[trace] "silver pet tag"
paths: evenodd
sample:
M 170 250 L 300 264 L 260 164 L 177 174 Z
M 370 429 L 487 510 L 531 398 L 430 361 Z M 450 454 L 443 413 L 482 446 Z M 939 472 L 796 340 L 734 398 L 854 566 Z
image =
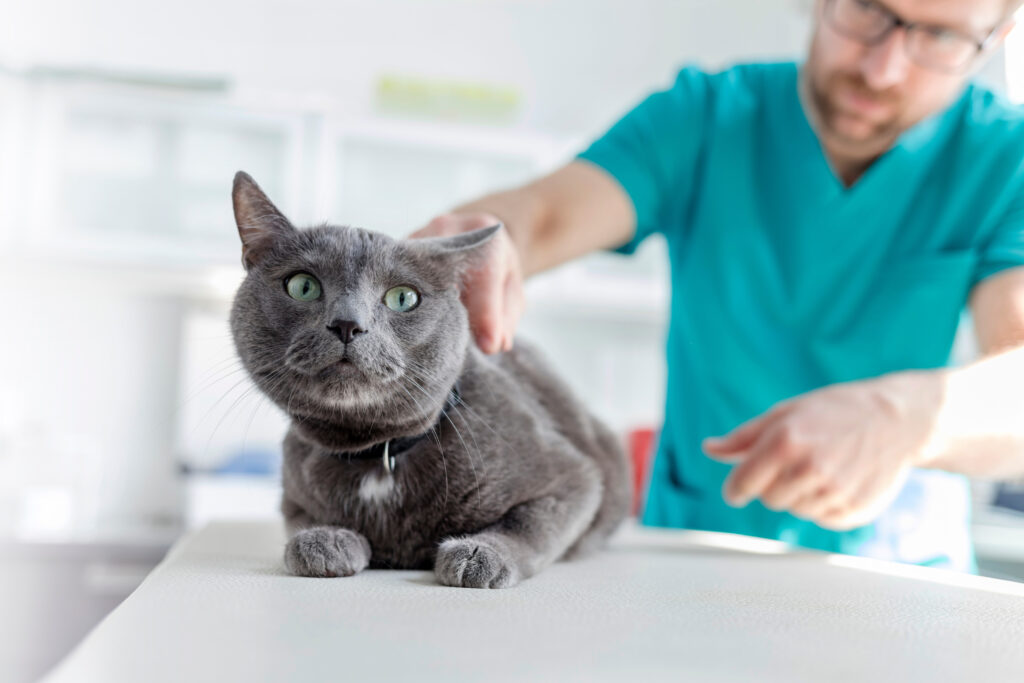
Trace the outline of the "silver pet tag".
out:
M 384 469 L 387 474 L 391 474 L 393 472 L 395 463 L 394 457 L 389 451 L 390 441 L 386 441 L 382 456 Z

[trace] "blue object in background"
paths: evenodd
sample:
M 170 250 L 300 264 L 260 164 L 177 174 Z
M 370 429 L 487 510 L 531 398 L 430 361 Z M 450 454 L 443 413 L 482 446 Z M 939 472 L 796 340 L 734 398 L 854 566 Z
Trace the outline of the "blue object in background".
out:
M 1020 513 L 1024 513 L 1024 484 L 1007 483 L 1006 482 L 998 484 L 992 504 L 997 507 L 1012 510 Z
M 260 449 L 245 449 L 238 451 L 230 457 L 221 465 L 212 471 L 216 474 L 237 474 L 259 476 L 269 476 L 279 474 L 281 467 L 281 454 L 280 450 Z

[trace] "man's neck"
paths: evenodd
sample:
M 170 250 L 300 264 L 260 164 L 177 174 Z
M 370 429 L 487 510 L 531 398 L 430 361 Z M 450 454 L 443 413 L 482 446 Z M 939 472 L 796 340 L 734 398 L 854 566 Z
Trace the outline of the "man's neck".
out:
M 848 153 L 829 144 L 821 131 L 822 125 L 810 91 L 810 86 L 805 69 L 801 68 L 799 73 L 798 84 L 798 92 L 800 104 L 811 127 L 818 139 L 827 162 L 834 174 L 846 188 L 852 187 L 863 175 L 874 162 L 883 155 L 884 151 L 866 156 L 862 154 L 856 155 Z
M 853 186 L 879 157 L 875 156 L 869 159 L 865 159 L 845 158 L 840 155 L 829 151 L 827 147 L 823 144 L 823 150 L 830 166 L 839 180 L 843 183 L 844 187 L 849 188 Z

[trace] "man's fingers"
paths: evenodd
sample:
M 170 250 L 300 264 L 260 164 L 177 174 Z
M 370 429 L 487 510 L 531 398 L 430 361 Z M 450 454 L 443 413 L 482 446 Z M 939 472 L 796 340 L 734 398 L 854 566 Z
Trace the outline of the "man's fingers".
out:
M 472 332 L 478 347 L 485 353 L 491 354 L 503 351 L 508 343 L 507 336 L 506 313 L 508 305 L 508 277 L 514 264 L 509 263 L 509 246 L 507 234 L 502 229 L 487 246 L 484 257 L 464 274 L 461 299 L 466 308 Z M 462 220 L 462 227 L 487 227 L 494 224 L 487 216 L 472 216 Z
M 821 515 L 819 525 L 838 530 L 845 530 L 865 525 L 880 515 L 892 502 L 903 488 L 909 469 L 895 474 L 892 479 L 875 476 L 865 479 L 851 495 L 847 495 L 843 505 L 825 511 Z
M 417 238 L 442 236 L 454 234 L 458 231 L 458 222 L 457 217 L 453 214 L 441 214 L 432 219 L 429 223 L 409 235 L 409 238 Z
M 860 515 L 856 512 L 852 512 L 844 508 L 834 508 L 821 516 L 816 522 L 819 526 L 835 531 L 846 531 L 863 525 L 868 522 L 861 519 Z
M 501 351 L 503 342 L 501 324 L 503 289 L 495 279 L 482 270 L 469 275 L 463 294 L 463 302 L 466 307 L 472 330 L 477 344 L 482 351 L 489 354 Z
M 522 311 L 521 277 L 518 256 L 506 230 L 500 230 L 486 248 L 487 254 L 478 261 L 476 266 L 463 274 L 461 299 L 467 310 L 473 336 L 478 347 L 489 355 L 511 348 L 513 331 Z M 422 228 L 414 232 L 410 237 L 414 238 L 450 236 L 503 223 L 496 216 L 483 212 L 451 213 L 438 215 Z
M 453 235 L 493 225 L 501 221 L 490 214 L 467 214 L 445 213 L 437 216 L 423 227 L 410 234 L 408 238 L 435 237 Z
M 826 484 L 821 484 L 811 493 L 793 504 L 790 509 L 791 513 L 799 517 L 816 522 L 821 519 L 827 514 L 833 514 L 840 509 L 845 509 L 837 490 L 832 485 Z
M 771 510 L 787 510 L 798 501 L 814 493 L 818 488 L 822 480 L 822 475 L 812 461 L 806 459 L 795 464 L 780 470 L 774 481 L 768 485 L 760 497 L 763 504 Z
M 710 437 L 703 439 L 702 448 L 707 455 L 714 458 L 720 458 L 730 459 L 739 451 L 749 449 L 758 439 L 764 430 L 768 428 L 773 420 L 778 416 L 776 410 L 772 409 L 740 425 L 723 437 Z
M 523 311 L 522 289 L 518 274 L 510 270 L 506 276 L 503 288 L 503 316 L 504 334 L 502 350 L 511 351 L 513 344 L 514 334 Z
M 770 430 L 763 433 L 745 455 L 742 463 L 734 468 L 727 479 L 723 488 L 723 495 L 728 503 L 737 507 L 741 507 L 760 494 L 777 476 L 782 463 L 777 447 L 779 438 L 777 430 Z

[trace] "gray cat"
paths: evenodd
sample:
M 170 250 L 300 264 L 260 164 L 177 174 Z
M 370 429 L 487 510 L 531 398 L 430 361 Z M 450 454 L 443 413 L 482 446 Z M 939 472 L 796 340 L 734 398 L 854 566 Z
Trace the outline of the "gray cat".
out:
M 237 351 L 254 382 L 293 420 L 284 441 L 282 510 L 287 528 L 286 566 L 294 575 L 322 577 L 349 576 L 365 568 L 432 568 L 441 584 L 494 589 L 512 586 L 559 559 L 582 556 L 600 547 L 628 513 L 630 497 L 627 461 L 613 434 L 582 407 L 529 346 L 518 340 L 513 351 L 486 357 L 471 343 L 467 315 L 459 296 L 461 276 L 500 225 L 450 237 L 400 240 L 357 228 L 326 225 L 297 231 L 246 173 L 239 172 L 234 179 L 233 204 L 247 275 L 235 298 L 230 320 Z

